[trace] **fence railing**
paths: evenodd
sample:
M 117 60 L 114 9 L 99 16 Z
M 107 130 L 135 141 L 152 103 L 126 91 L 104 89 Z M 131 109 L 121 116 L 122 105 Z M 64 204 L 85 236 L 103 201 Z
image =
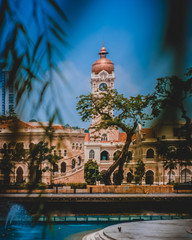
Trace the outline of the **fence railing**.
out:
M 88 223 L 95 222 L 124 222 L 141 221 L 145 221 L 164 220 L 185 219 L 192 219 L 192 216 L 190 215 L 123 215 L 117 216 L 113 215 L 115 216 L 58 216 L 52 216 L 51 218 L 52 222 L 60 222 L 71 223 L 69 222 L 77 223 L 81 223 L 90 222 Z M 22 222 L 33 221 L 33 217 L 28 216 L 21 219 L 14 218 L 13 222 Z M 46 222 L 47 220 L 46 216 L 42 216 L 37 220 L 40 222 Z M 6 219 L 0 218 L 0 222 L 6 221 Z

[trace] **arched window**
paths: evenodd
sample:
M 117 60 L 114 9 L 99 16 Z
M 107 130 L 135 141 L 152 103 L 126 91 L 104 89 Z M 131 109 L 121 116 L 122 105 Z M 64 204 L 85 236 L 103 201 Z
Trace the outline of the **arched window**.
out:
M 16 172 L 16 182 L 19 183 L 23 183 L 23 169 L 20 167 L 19 166 Z
M 146 179 L 146 184 L 148 184 L 152 185 L 154 182 L 154 175 L 153 171 L 149 170 L 146 172 L 146 177 L 145 181 Z
M 75 143 L 72 143 L 72 149 L 73 151 L 75 147 Z
M 109 153 L 106 151 L 102 151 L 100 157 L 101 160 L 109 160 Z
M 58 166 L 59 165 L 55 164 L 53 166 L 53 171 L 54 173 L 58 172 Z
M 72 159 L 72 169 L 74 169 L 76 164 L 76 163 L 75 159 Z
M 181 182 L 183 183 L 187 182 L 191 182 L 192 178 L 192 175 L 190 170 L 188 169 L 183 169 L 181 172 Z
M 89 159 L 94 159 L 95 158 L 95 154 L 94 150 L 90 150 L 89 155 Z
M 82 161 L 80 155 L 78 158 L 78 165 L 82 165 L 81 164 Z
M 101 139 L 101 141 L 108 141 L 107 134 L 103 133 L 105 134 L 102 134 Z
M 128 172 L 127 175 L 127 183 L 131 183 L 133 179 L 133 174 L 130 172 Z
M 154 158 L 154 150 L 152 149 L 148 149 L 147 151 L 146 158 Z
M 128 160 L 132 160 L 132 152 L 130 150 L 128 153 Z
M 173 171 L 170 172 L 170 170 L 167 174 L 168 178 L 168 182 L 171 182 L 169 183 L 175 182 L 175 172 Z
M 64 156 L 67 156 L 67 150 L 64 150 Z
M 65 173 L 66 171 L 66 164 L 67 163 L 63 162 L 61 164 L 61 173 Z
M 80 151 L 82 148 L 82 144 L 80 142 Z
M 78 143 L 76 143 L 76 151 L 78 148 Z
M 59 150 L 59 157 L 61 157 L 61 150 Z

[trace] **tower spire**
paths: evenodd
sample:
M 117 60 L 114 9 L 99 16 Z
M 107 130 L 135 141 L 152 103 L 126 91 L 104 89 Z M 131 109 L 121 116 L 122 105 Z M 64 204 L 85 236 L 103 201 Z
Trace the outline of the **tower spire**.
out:
M 104 42 L 103 40 L 102 47 L 103 48 L 101 48 L 99 53 L 98 53 L 100 56 L 100 58 L 106 58 L 106 56 L 108 53 L 106 50 L 105 46 L 104 48 Z

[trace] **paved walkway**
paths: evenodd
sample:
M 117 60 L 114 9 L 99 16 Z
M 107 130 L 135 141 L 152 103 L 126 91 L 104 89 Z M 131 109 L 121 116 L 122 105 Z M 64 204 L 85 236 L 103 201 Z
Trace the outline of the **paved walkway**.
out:
M 76 194 L 41 194 L 41 198 L 47 201 L 48 202 L 101 202 L 143 202 L 154 201 L 152 202 L 167 201 L 181 201 L 192 202 L 192 194 L 178 194 L 174 193 L 162 194 L 94 194 L 85 194 L 80 193 Z M 28 201 L 32 201 L 39 197 L 38 193 L 32 194 L 17 193 L 15 194 L 0 194 L 0 201 L 15 201 L 19 202 Z
M 191 219 L 189 220 L 168 220 L 154 221 L 138 222 L 124 223 L 111 226 L 107 227 L 102 230 L 88 235 L 83 238 L 83 240 L 98 240 L 102 239 L 107 240 L 127 240 L 131 239 L 144 240 L 177 240 L 192 239 L 192 221 Z M 122 228 L 120 232 L 118 228 Z

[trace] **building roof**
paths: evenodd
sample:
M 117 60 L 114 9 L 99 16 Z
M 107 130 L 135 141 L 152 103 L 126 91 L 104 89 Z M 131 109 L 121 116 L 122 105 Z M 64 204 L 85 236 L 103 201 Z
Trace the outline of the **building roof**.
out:
M 100 59 L 99 59 L 96 61 L 95 62 L 92 66 L 92 73 L 93 71 L 96 75 L 97 74 L 103 70 L 107 71 L 110 75 L 114 70 L 114 65 L 111 60 L 107 59 L 106 56 L 108 53 L 105 48 L 104 45 L 103 46 L 100 51 L 99 56 L 100 54 Z
M 152 128 L 144 128 L 142 129 L 141 130 L 141 134 L 145 135 L 145 138 L 154 138 L 155 136 L 154 132 Z
M 123 132 L 122 134 L 120 131 L 119 136 L 119 140 L 117 141 L 121 142 L 125 142 L 126 141 L 126 137 L 127 137 L 126 133 Z
M 84 140 L 88 142 L 90 141 L 90 137 L 89 133 L 86 133 L 85 138 Z
M 49 122 L 28 122 L 26 123 L 32 127 L 37 128 L 48 127 L 49 126 Z M 52 128 L 57 129 L 65 129 L 65 127 L 61 125 L 57 124 L 54 124 L 54 122 L 51 126 Z
M 16 128 L 20 129 L 23 128 L 27 128 L 25 127 L 29 128 L 33 128 L 33 127 L 22 121 L 18 119 L 9 119 L 5 120 L 0 120 L 0 128 L 9 129 Z

